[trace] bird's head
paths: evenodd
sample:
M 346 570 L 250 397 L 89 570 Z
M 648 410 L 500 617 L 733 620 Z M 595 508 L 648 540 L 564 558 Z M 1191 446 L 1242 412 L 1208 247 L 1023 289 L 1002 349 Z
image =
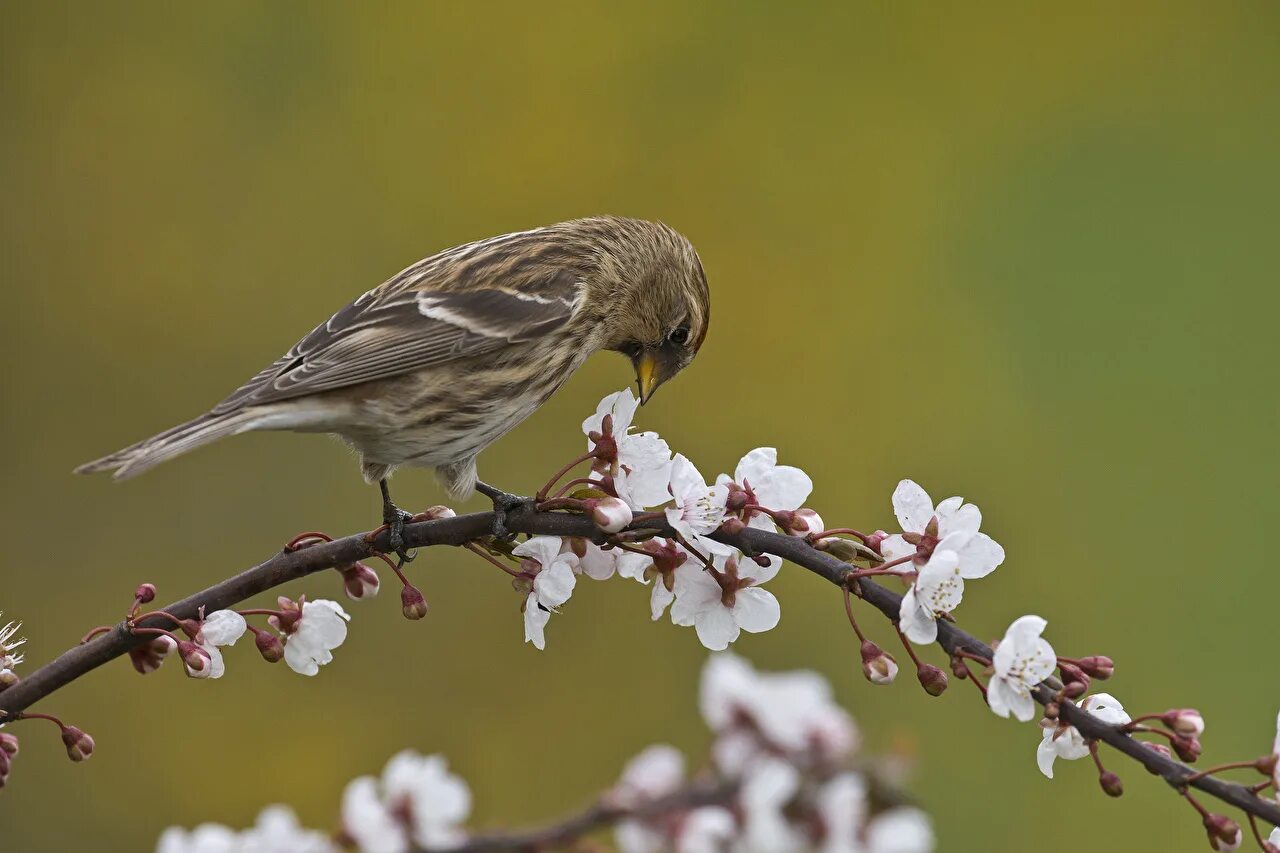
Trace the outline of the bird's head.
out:
M 605 337 L 604 348 L 620 352 L 633 362 L 641 403 L 647 402 L 657 388 L 690 364 L 706 337 L 710 313 L 708 284 L 699 257 L 687 239 L 664 224 L 636 220 L 613 220 L 617 230 L 600 255 L 600 278 L 609 285 L 602 298 L 609 303 L 602 320 Z

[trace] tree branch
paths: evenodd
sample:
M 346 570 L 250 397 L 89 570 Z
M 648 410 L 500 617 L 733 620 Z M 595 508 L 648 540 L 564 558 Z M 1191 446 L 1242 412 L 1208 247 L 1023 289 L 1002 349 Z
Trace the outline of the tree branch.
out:
M 351 564 L 388 550 L 388 534 L 384 531 L 369 542 L 364 533 L 276 555 L 251 569 L 163 608 L 179 618 L 194 618 L 201 607 L 209 611 L 225 608 L 265 591 L 317 572 Z M 1069 702 L 1063 702 L 1059 714 L 1085 737 L 1103 742 L 1130 757 L 1180 791 L 1188 785 L 1280 827 L 1280 804 L 1256 795 L 1246 787 L 1208 776 L 1187 780 L 1196 774 L 1192 768 L 1150 749 L 1115 726 L 1108 725 Z M 132 635 L 123 621 L 114 629 L 68 651 L 0 693 L 0 722 L 7 721 L 67 684 L 151 639 Z M 716 532 L 712 537 L 749 553 L 770 553 L 800 566 L 843 588 L 851 566 L 811 546 L 805 539 L 747 528 L 737 533 Z M 462 544 L 486 536 L 492 528 L 493 512 L 407 524 L 402 537 L 409 548 Z M 509 511 L 505 524 L 510 531 L 535 535 L 576 536 L 602 543 L 606 537 L 587 516 L 519 509 Z M 990 659 L 993 649 L 952 623 L 939 621 L 938 644 L 950 655 L 962 649 Z M 902 596 L 863 577 L 856 581 L 863 599 L 896 623 Z M 1054 679 L 1042 683 L 1032 694 L 1040 704 L 1047 704 L 1060 686 Z M 658 535 L 673 535 L 660 521 L 647 521 L 637 527 L 654 530 Z M 166 619 L 141 621 L 142 627 L 170 627 Z M 521 849 L 517 847 L 469 849 Z

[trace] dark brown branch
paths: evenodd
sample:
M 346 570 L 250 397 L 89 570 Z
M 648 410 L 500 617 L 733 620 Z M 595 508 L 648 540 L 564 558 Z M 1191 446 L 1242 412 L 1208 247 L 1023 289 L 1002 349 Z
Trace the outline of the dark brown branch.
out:
M 447 848 L 465 853 L 531 853 L 562 848 L 591 833 L 629 819 L 646 819 L 682 812 L 709 805 L 727 805 L 737 793 L 737 784 L 727 782 L 695 782 L 667 796 L 630 808 L 603 800 L 559 823 L 532 830 L 504 833 L 498 832 L 473 835 L 463 844 Z
M 387 533 L 382 532 L 369 544 L 364 533 L 276 555 L 259 565 L 163 609 L 181 618 L 193 618 L 202 605 L 209 611 L 227 607 L 282 584 L 325 570 L 365 559 L 388 548 Z M 1195 770 L 1144 746 L 1115 726 L 1108 725 L 1068 702 L 1063 702 L 1060 714 L 1086 737 L 1096 739 L 1124 753 L 1180 791 L 1188 784 L 1261 819 L 1280 826 L 1280 804 L 1257 796 L 1245 786 L 1205 776 L 1188 782 Z M 110 631 L 68 651 L 0 694 L 0 722 L 6 721 L 63 686 L 147 641 L 130 635 L 122 622 Z M 796 564 L 843 588 L 851 566 L 811 546 L 804 539 L 747 528 L 736 534 L 719 532 L 713 537 L 750 553 L 770 553 Z M 488 535 L 494 518 L 491 512 L 409 524 L 403 534 L 408 548 L 461 544 Z M 510 531 L 536 535 L 579 536 L 602 542 L 605 537 L 586 516 L 534 511 L 523 508 L 509 512 L 506 525 Z M 962 649 L 990 659 L 992 648 L 951 623 L 939 621 L 938 644 L 950 655 Z M 864 577 L 856 581 L 863 599 L 896 623 L 902 596 Z M 1047 681 L 1033 692 L 1040 704 L 1050 701 L 1059 684 Z M 672 535 L 660 521 L 644 522 L 662 535 Z M 144 627 L 165 627 L 167 619 L 141 622 Z

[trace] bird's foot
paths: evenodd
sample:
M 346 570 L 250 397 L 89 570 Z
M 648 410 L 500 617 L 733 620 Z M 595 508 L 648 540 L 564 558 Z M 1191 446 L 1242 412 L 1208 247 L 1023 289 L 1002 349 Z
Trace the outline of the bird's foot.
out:
M 477 482 L 476 489 L 490 499 L 493 505 L 494 519 L 491 531 L 496 540 L 503 541 L 513 538 L 515 534 L 506 529 L 506 522 L 509 515 L 514 512 L 527 510 L 532 511 L 536 505 L 535 499 L 511 494 L 481 482 Z
M 392 505 L 384 507 L 383 521 L 388 534 L 388 542 L 389 550 L 397 555 L 400 567 L 414 560 L 416 556 L 406 548 L 403 536 L 404 529 L 407 522 L 413 519 L 413 514 Z

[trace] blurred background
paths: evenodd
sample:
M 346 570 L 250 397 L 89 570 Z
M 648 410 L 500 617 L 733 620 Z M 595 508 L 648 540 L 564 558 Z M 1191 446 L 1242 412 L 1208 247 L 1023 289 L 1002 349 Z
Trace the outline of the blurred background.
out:
M 1271 743 L 1280 693 L 1275 654 L 1276 572 L 1264 554 L 1240 546 L 1277 527 L 1276 270 L 1280 265 L 1280 12 L 1273 3 L 1126 3 L 1051 18 L 1017 3 L 915 7 L 654 2 L 627 9 L 608 4 L 6 4 L 0 15 L 0 143 L 4 480 L 0 609 L 26 623 L 28 672 L 71 645 L 87 627 L 119 618 L 137 582 L 154 581 L 168 602 L 259 561 L 300 529 L 352 533 L 376 522 L 377 500 L 342 447 L 326 438 L 260 434 L 224 441 L 125 484 L 70 475 L 71 467 L 203 411 L 342 304 L 422 256 L 471 239 L 602 212 L 664 219 L 694 240 L 713 286 L 714 326 L 697 364 L 644 409 L 642 420 L 713 475 L 762 443 L 816 475 L 815 505 L 831 523 L 889 527 L 891 490 L 901 477 L 976 501 L 1010 556 L 1003 570 L 970 590 L 960 621 L 989 638 L 1026 611 L 1043 614 L 1060 653 L 1113 655 L 1120 673 L 1108 686 L 1134 713 L 1185 705 L 1204 710 L 1208 761 L 1255 757 Z M 545 654 L 523 644 L 519 600 L 502 577 L 458 551 L 432 550 L 411 567 L 433 608 L 420 624 L 401 619 L 394 591 L 353 607 L 350 639 L 315 680 L 260 663 L 251 646 L 231 650 L 221 682 L 189 682 L 174 663 L 143 681 L 119 660 L 39 706 L 86 727 L 100 744 L 91 763 L 72 767 L 51 733 L 28 730 L 0 811 L 6 850 L 145 850 L 168 823 L 248 825 L 261 805 L 284 799 L 311 825 L 330 826 L 345 782 L 404 747 L 444 753 L 474 789 L 478 826 L 520 825 L 577 809 L 643 745 L 664 740 L 697 754 L 707 743 L 693 691 L 705 654 L 691 631 L 648 622 L 646 591 L 626 583 L 586 584 L 551 625 Z M 771 584 L 784 606 L 780 627 L 734 646 L 763 669 L 812 667 L 828 677 L 873 746 L 915 755 L 914 790 L 934 817 L 943 850 L 1022 850 L 1034 832 L 1038 851 L 1203 848 L 1198 821 L 1160 782 L 1121 762 L 1125 799 L 1104 798 L 1087 763 L 1064 765 L 1051 783 L 1034 768 L 1039 729 L 994 718 L 962 685 L 932 701 L 907 678 L 888 690 L 864 683 L 837 594 L 811 575 L 792 569 Z M 482 459 L 482 476 L 526 494 L 583 444 L 577 425 L 601 396 L 632 381 L 624 360 L 603 355 Z M 443 499 L 427 472 L 397 478 L 398 501 L 419 508 Z M 321 575 L 285 592 L 338 597 L 338 581 Z

